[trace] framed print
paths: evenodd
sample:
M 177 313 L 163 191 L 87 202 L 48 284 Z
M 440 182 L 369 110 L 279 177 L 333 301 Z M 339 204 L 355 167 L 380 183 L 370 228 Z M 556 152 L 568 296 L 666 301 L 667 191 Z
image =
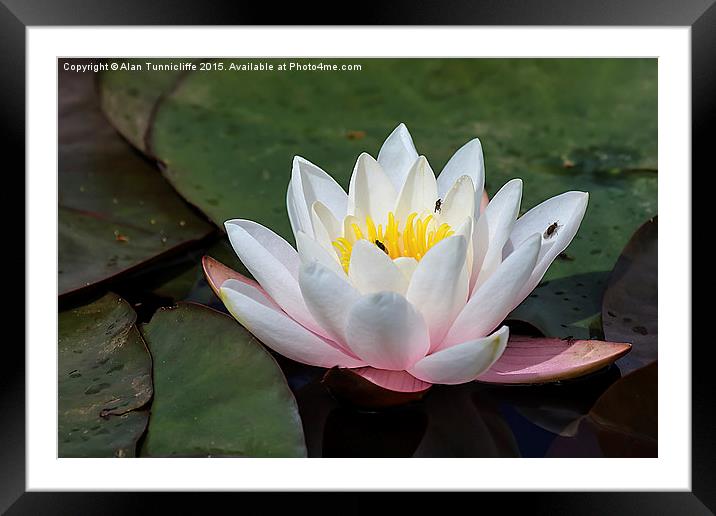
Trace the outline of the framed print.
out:
M 432 3 L 418 9 L 395 5 L 379 16 L 361 13 L 353 26 L 251 26 L 260 16 L 231 20 L 229 6 L 211 13 L 189 4 L 160 21 L 155 7 L 133 7 L 131 20 L 114 5 L 104 12 L 73 5 L 5 2 L 3 16 L 5 145 L 25 172 L 25 349 L 12 348 L 5 397 L 3 508 L 12 513 L 94 512 L 93 503 L 125 512 L 135 507 L 119 493 L 86 495 L 64 491 L 531 491 L 506 503 L 547 513 L 592 513 L 596 505 L 611 512 L 709 513 L 714 508 L 709 356 L 691 333 L 691 171 L 707 154 L 706 131 L 713 111 L 715 8 L 707 2 L 617 11 L 550 1 L 529 10 L 457 3 L 449 16 Z

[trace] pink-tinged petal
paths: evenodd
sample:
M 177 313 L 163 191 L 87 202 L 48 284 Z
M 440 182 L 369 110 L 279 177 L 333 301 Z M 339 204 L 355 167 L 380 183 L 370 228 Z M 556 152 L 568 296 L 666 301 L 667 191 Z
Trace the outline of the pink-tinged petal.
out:
M 373 410 L 401 405 L 419 400 L 428 392 L 432 385 L 421 381 L 402 371 L 390 371 L 364 367 L 365 368 L 345 369 L 335 368 L 329 369 L 323 377 L 322 382 L 335 397 L 348 402 L 357 407 Z
M 202 267 L 206 280 L 213 292 L 218 296 L 220 295 L 220 289 L 222 284 L 229 279 L 234 279 L 251 286 L 255 288 L 268 297 L 268 295 L 257 282 L 228 267 L 220 262 L 209 256 L 203 256 L 202 261 Z
M 480 213 L 482 213 L 486 208 L 490 201 L 489 197 L 486 190 L 483 190 L 483 191 L 480 203 Z
M 475 190 L 475 206 L 478 205 L 482 197 L 485 176 L 484 169 L 484 161 L 482 148 L 479 139 L 475 138 L 467 143 L 455 152 L 443 169 L 437 179 L 438 194 L 443 197 L 459 177 L 463 175 L 469 176 L 472 180 Z
M 430 249 L 418 264 L 406 293 L 406 298 L 423 316 L 429 328 L 431 342 L 435 345 L 440 343 L 457 315 L 466 303 L 468 292 L 468 283 L 463 270 L 467 252 L 467 240 L 462 236 L 453 236 L 439 242 Z
M 515 297 L 529 276 L 535 265 L 540 246 L 540 235 L 534 235 L 528 239 L 513 253 L 505 259 L 492 276 L 474 293 L 456 319 L 443 341 L 436 349 L 444 349 L 459 343 L 477 339 L 487 335 L 500 324 L 515 306 Z
M 519 211 L 522 195 L 522 179 L 513 179 L 505 184 L 495 195 L 477 221 L 476 238 L 480 245 L 477 249 L 473 264 L 473 273 L 472 277 L 474 281 L 471 292 L 480 287 L 495 271 L 502 261 L 503 249 L 509 238 Z
M 627 353 L 631 348 L 631 344 L 589 340 L 565 340 L 554 338 L 538 338 L 518 336 L 512 336 L 509 340 L 506 350 L 493 366 L 486 372 L 478 377 L 478 381 L 497 384 L 534 384 L 552 382 L 574 378 L 599 370 Z
M 361 240 L 356 242 L 352 249 L 348 273 L 348 277 L 354 287 L 364 294 L 385 291 L 391 291 L 404 294 L 408 286 L 408 280 L 386 253 L 373 244 L 366 240 Z
M 296 233 L 296 241 L 300 258 L 302 264 L 308 264 L 316 262 L 331 270 L 335 273 L 345 277 L 344 271 L 335 253 L 330 252 L 315 240 L 302 232 Z
M 502 354 L 508 341 L 509 331 L 507 326 L 503 326 L 500 330 L 487 337 L 458 344 L 430 355 L 417 362 L 409 371 L 413 376 L 427 382 L 441 384 L 459 384 L 471 381 L 490 368 Z
M 530 235 L 538 233 L 542 236 L 541 247 L 537 263 L 529 279 L 525 284 L 518 297 L 522 300 L 536 287 L 553 261 L 561 252 L 565 250 L 576 234 L 586 211 L 588 200 L 588 194 L 584 192 L 570 191 L 556 196 L 547 200 L 530 210 L 516 221 L 508 243 L 505 247 L 504 254 L 508 254 Z M 545 232 L 556 222 L 558 228 L 550 235 Z
M 336 344 L 311 332 L 276 308 L 272 302 L 258 290 L 243 282 L 229 279 L 220 288 L 220 297 L 231 314 L 249 331 L 267 346 L 280 354 L 298 362 L 321 367 L 359 367 L 365 364 L 361 361 L 346 354 L 339 349 Z
M 378 224 L 387 221 L 388 213 L 393 210 L 397 196 L 397 191 L 379 163 L 373 157 L 366 153 L 362 153 L 358 158 L 350 182 L 347 215 L 355 215 L 360 221 L 364 221 L 368 215 Z
M 235 252 L 252 275 L 274 301 L 295 320 L 312 331 L 321 333 L 321 329 L 313 319 L 305 305 L 298 284 L 298 274 L 301 260 L 295 249 L 278 235 L 259 224 L 248 220 L 234 219 L 224 223 L 229 239 Z
M 331 339 L 342 344 L 346 342 L 345 333 L 350 308 L 361 298 L 360 293 L 349 284 L 342 270 L 338 274 L 316 262 L 301 266 L 299 284 L 307 306 L 314 318 L 328 334 Z
M 406 220 L 410 213 L 416 212 L 420 214 L 424 211 L 432 212 L 438 199 L 436 179 L 434 174 L 427 160 L 424 156 L 420 156 L 412 166 L 398 195 L 395 207 L 395 218 L 402 222 Z
M 406 126 L 402 122 L 393 131 L 384 142 L 378 154 L 377 160 L 380 164 L 393 185 L 396 191 L 400 191 L 411 167 L 418 157 L 418 155 L 411 136 Z
M 397 392 L 421 392 L 426 390 L 431 387 L 431 383 L 420 380 L 405 371 L 395 371 L 378 369 L 371 367 L 364 367 L 350 370 L 354 373 L 364 378 L 374 384 L 385 389 Z
M 354 354 L 373 367 L 392 370 L 404 370 L 425 356 L 429 348 L 429 335 L 424 319 L 402 295 L 392 292 L 380 292 L 363 296 L 350 310 L 346 332 L 347 344 Z

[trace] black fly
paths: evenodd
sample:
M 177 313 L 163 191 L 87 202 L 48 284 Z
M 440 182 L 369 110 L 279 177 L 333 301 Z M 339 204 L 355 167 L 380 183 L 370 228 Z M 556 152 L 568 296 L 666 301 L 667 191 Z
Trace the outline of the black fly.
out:
M 544 238 L 551 238 L 556 232 L 559 226 L 557 222 L 554 222 L 548 227 L 544 233 Z
M 375 240 L 375 245 L 380 249 L 387 254 L 389 254 L 388 250 L 382 242 L 378 240 Z
M 435 204 L 434 211 L 436 213 L 440 213 L 441 209 L 442 201 L 439 197 Z

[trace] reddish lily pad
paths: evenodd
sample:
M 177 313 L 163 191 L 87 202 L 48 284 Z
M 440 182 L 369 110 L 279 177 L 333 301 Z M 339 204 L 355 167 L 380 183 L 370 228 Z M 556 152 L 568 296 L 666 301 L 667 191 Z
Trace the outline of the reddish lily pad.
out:
M 141 157 L 119 136 L 102 115 L 93 85 L 93 75 L 63 71 L 60 62 L 59 83 L 59 229 L 59 268 L 58 289 L 60 295 L 76 291 L 127 271 L 176 248 L 198 240 L 215 231 L 211 225 L 198 217 L 175 193 L 152 164 Z
M 602 311 L 602 319 L 605 338 L 612 340 L 620 340 L 631 342 L 633 346 L 632 352 L 617 363 L 623 374 L 635 370 L 657 360 L 658 332 L 658 219 L 654 217 L 641 226 L 634 234 L 622 253 L 609 277 L 607 288 L 604 295 Z
M 477 379 L 482 382 L 497 384 L 536 384 L 554 382 L 578 377 L 599 370 L 629 352 L 631 347 L 629 343 L 608 342 L 593 340 L 581 340 L 525 337 L 516 335 L 510 337 L 506 350 L 497 362 L 485 373 Z

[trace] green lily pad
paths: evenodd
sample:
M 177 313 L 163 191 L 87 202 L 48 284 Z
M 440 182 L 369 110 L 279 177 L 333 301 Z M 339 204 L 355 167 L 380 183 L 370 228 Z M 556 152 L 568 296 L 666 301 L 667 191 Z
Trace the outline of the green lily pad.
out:
M 138 149 L 148 152 L 146 145 L 146 137 L 155 104 L 163 94 L 171 89 L 183 72 L 162 70 L 156 71 L 148 69 L 146 65 L 147 59 L 139 58 L 135 59 L 113 60 L 110 62 L 131 68 L 127 70 L 109 70 L 101 71 L 98 75 L 98 88 L 102 110 L 115 128 Z
M 632 352 L 617 362 L 623 374 L 645 366 L 649 363 L 657 360 L 658 344 L 658 222 L 655 216 L 641 226 L 628 243 L 609 277 L 607 289 L 604 296 L 602 317 L 605 335 L 609 338 L 632 343 Z
M 596 271 L 543 281 L 508 317 L 508 321 L 524 321 L 537 328 L 544 336 L 583 339 L 604 339 L 601 328 L 601 304 L 602 294 L 607 282 L 608 272 Z
M 181 303 L 175 308 L 159 310 L 148 324 L 142 325 L 142 332 L 153 356 L 155 393 L 147 435 L 142 448 L 142 455 L 156 457 L 183 456 L 306 457 L 304 437 L 296 402 L 279 367 L 269 353 L 245 330 L 229 316 L 196 304 Z
M 136 444 L 146 427 L 149 413 L 141 408 L 148 403 L 152 396 L 151 357 L 135 324 L 136 315 L 127 302 L 110 292 L 90 305 L 59 313 L 58 366 L 58 439 L 60 457 L 135 457 Z
M 127 271 L 176 248 L 198 240 L 213 232 L 213 227 L 197 216 L 175 193 L 152 164 L 141 157 L 119 136 L 102 115 L 93 86 L 92 74 L 59 71 L 59 266 L 58 289 L 60 295 L 76 291 Z

